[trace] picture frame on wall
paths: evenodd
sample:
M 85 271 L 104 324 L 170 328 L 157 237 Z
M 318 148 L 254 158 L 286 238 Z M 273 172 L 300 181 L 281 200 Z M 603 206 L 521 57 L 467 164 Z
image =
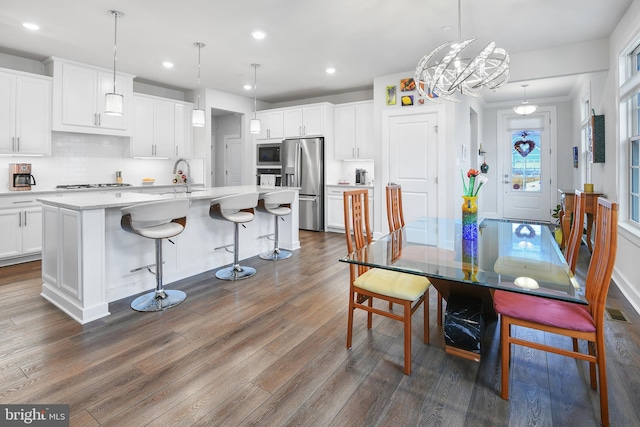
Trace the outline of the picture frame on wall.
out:
M 386 87 L 386 104 L 389 105 L 396 105 L 396 94 L 397 90 L 395 85 L 391 85 Z
M 400 84 L 400 90 L 403 92 L 408 91 L 412 91 L 416 89 L 416 86 L 414 78 L 404 78 L 406 79 L 401 79 Z
M 414 96 L 412 95 L 402 95 L 401 100 L 401 104 L 404 108 L 404 106 L 409 106 L 413 105 L 414 101 Z

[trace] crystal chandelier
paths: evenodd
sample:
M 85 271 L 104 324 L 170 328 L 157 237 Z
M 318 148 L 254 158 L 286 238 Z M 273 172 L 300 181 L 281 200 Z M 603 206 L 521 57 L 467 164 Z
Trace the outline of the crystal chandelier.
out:
M 123 18 L 124 13 L 114 10 L 109 10 L 108 13 L 114 16 L 115 22 L 114 40 L 113 63 L 113 93 L 105 93 L 105 115 L 122 116 L 123 114 L 123 95 L 116 93 L 116 83 L 117 41 L 117 24 L 118 18 Z
M 256 118 L 257 102 L 257 68 L 261 65 L 257 64 L 251 64 L 252 67 L 254 67 L 254 116 L 252 120 L 251 118 L 250 125 L 250 134 L 260 134 L 261 130 L 261 124 L 260 120 Z
M 529 104 L 528 100 L 526 98 L 526 88 L 529 84 L 524 84 L 520 86 L 523 88 L 524 93 L 523 100 L 521 104 L 513 108 L 515 113 L 519 114 L 525 116 L 523 115 L 531 114 L 537 110 L 537 106 L 532 104 Z
M 205 47 L 204 43 L 197 42 L 193 45 L 198 48 L 198 67 L 197 90 L 197 108 L 192 111 L 192 126 L 197 127 L 205 127 L 205 111 L 202 109 L 200 109 L 200 80 L 201 58 L 200 54 L 201 52 L 201 48 Z
M 453 96 L 457 90 L 461 94 L 480 97 L 480 92 L 484 87 L 495 90 L 507 83 L 509 76 L 509 55 L 504 49 L 495 47 L 495 42 L 490 42 L 477 55 L 467 57 L 461 56 L 468 54 L 464 50 L 477 39 L 470 39 L 461 42 L 461 15 L 460 0 L 458 0 L 458 42 L 447 42 L 435 48 L 421 59 L 417 65 L 414 79 L 417 85 L 417 90 L 424 98 L 433 101 L 437 98 L 458 102 L 460 100 Z M 448 46 L 449 50 L 445 55 L 442 51 Z

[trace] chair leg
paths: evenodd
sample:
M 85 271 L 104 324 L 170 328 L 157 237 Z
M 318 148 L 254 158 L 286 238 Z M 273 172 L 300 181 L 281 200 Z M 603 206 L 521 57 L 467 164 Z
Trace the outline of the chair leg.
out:
M 599 376 L 599 386 L 601 417 L 601 422 L 604 427 L 609 427 L 608 393 L 607 382 L 605 349 L 604 340 L 604 336 L 600 335 L 597 339 L 596 345 L 597 347 L 596 351 L 597 355 L 597 364 Z
M 132 301 L 131 306 L 134 310 L 143 312 L 160 311 L 178 305 L 186 299 L 186 295 L 183 291 L 177 290 L 165 290 L 163 286 L 163 270 L 162 239 L 155 239 L 155 256 L 156 262 L 155 271 L 156 287 L 154 292 L 147 293 L 138 297 Z
M 261 254 L 260 257 L 262 259 L 274 261 L 290 258 L 293 254 L 289 251 L 279 248 L 279 222 L 282 218 L 274 214 L 275 221 L 274 236 L 274 249 L 268 252 Z
M 356 296 L 355 292 L 350 291 L 350 298 L 348 310 L 348 320 L 347 341 L 346 346 L 349 350 L 352 346 L 352 340 L 353 320 L 355 307 L 354 306 L 354 299 Z
M 218 270 L 215 275 L 218 279 L 225 280 L 232 280 L 230 281 L 245 279 L 256 274 L 256 270 L 252 267 L 240 266 L 239 263 L 239 223 L 234 223 L 234 261 L 232 266 Z
M 368 311 L 367 314 L 367 328 L 370 329 L 372 328 L 372 321 L 373 315 L 372 311 Z M 368 299 L 368 306 L 372 308 L 373 306 L 373 297 L 369 296 Z
M 511 326 L 509 320 L 504 318 L 506 317 L 502 315 L 500 317 L 501 327 L 500 331 L 501 365 L 502 372 L 501 379 L 501 398 L 505 400 L 509 400 L 509 374 L 510 352 L 510 347 L 511 345 L 509 341 L 511 330 Z
M 593 390 L 597 389 L 596 368 L 596 366 L 597 362 L 591 362 L 589 363 L 590 373 L 590 383 Z M 589 354 L 597 358 L 597 356 L 595 347 L 595 343 L 591 342 L 587 342 Z M 598 370 L 600 368 L 599 364 L 598 366 Z
M 408 301 L 403 304 L 404 306 L 404 371 L 405 375 L 411 375 L 411 316 L 412 318 L 411 309 L 412 301 Z
M 429 318 L 430 314 L 429 305 L 429 288 L 427 288 L 424 298 L 423 302 L 424 318 L 424 335 L 423 340 L 427 345 L 430 341 L 430 333 L 429 329 L 430 322 Z

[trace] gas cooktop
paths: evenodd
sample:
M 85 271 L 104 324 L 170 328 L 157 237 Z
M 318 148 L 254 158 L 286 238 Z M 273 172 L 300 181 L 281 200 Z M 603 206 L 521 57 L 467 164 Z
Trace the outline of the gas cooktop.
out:
M 94 188 L 117 187 L 131 186 L 131 184 L 123 183 L 102 183 L 98 184 L 79 184 L 57 185 L 55 189 L 73 189 Z

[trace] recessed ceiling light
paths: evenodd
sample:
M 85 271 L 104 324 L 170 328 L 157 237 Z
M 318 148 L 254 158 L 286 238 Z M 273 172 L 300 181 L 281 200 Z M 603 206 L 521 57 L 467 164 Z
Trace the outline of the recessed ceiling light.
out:
M 336 71 L 336 69 L 331 67 L 326 69 L 326 73 L 330 74 L 334 74 Z
M 259 40 L 261 40 L 265 38 L 266 37 L 266 33 L 262 32 L 264 31 L 257 30 L 251 33 L 253 38 Z
M 444 26 L 440 28 L 444 31 L 447 31 L 451 29 L 451 26 Z
M 165 61 L 161 64 L 166 68 L 173 68 L 174 66 L 173 62 Z
M 30 30 L 35 31 L 39 30 L 41 28 L 39 26 L 33 23 L 26 22 L 22 24 L 25 28 Z
M 250 90 L 254 87 L 253 86 L 249 84 L 246 84 L 242 87 L 246 90 Z

